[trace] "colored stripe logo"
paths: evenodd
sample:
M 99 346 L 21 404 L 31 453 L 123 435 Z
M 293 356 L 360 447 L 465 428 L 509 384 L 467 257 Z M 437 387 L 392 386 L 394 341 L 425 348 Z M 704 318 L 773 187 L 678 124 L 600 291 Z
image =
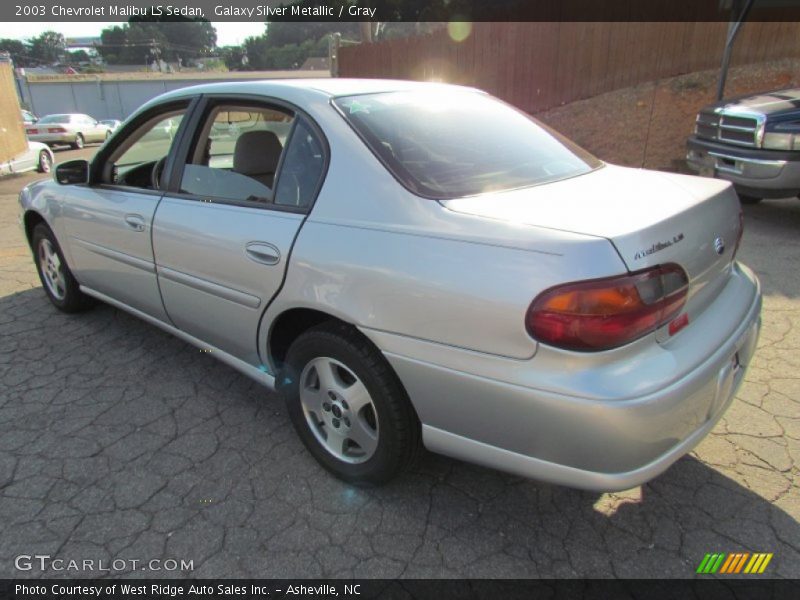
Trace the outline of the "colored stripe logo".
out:
M 699 574 L 762 574 L 773 557 L 773 553 L 748 553 L 706 553 L 696 571 Z

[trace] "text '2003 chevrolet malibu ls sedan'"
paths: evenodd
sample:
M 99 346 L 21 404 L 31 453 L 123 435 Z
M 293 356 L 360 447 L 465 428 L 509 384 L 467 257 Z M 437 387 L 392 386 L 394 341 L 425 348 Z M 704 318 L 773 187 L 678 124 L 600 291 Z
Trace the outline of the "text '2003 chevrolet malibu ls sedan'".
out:
M 760 324 L 761 293 L 755 275 L 734 259 L 743 228 L 739 200 L 728 182 L 608 166 L 521 112 L 477 90 L 434 84 L 335 79 L 211 84 L 174 91 L 146 103 L 91 160 L 58 165 L 55 182 L 34 183 L 21 192 L 22 221 L 47 295 L 58 308 L 73 312 L 98 299 L 128 311 L 204 349 L 285 396 L 289 414 L 303 442 L 322 465 L 344 480 L 360 483 L 384 482 L 410 463 L 422 444 L 433 451 L 541 480 L 595 490 L 626 489 L 655 477 L 702 439 L 729 406 L 754 352 Z M 176 126 L 174 136 L 158 135 L 165 120 Z

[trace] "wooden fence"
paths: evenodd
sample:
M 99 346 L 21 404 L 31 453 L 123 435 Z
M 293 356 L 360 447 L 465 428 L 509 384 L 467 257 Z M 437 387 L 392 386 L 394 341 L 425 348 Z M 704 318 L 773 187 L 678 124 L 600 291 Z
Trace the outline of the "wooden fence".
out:
M 719 67 L 728 27 L 728 22 L 475 22 L 464 41 L 455 41 L 453 33 L 446 28 L 427 35 L 340 48 L 339 54 L 339 77 L 373 77 L 445 81 L 479 87 L 529 112 L 535 112 L 617 89 L 676 75 Z M 800 56 L 800 22 L 745 22 L 737 39 L 731 65 L 739 65 Z
M 26 136 L 22 123 L 20 109 L 13 72 L 10 63 L 0 63 L 0 163 L 7 161 L 24 150 L 27 145 Z

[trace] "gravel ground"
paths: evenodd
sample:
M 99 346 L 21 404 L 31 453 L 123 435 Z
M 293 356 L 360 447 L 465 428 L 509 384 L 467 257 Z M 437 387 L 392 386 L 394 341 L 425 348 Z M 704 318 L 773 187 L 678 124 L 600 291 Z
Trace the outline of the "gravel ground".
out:
M 601 158 L 614 164 L 677 171 L 685 171 L 685 144 L 687 136 L 692 133 L 698 109 L 716 99 L 718 69 L 694 73 L 615 91 L 546 111 L 536 115 L 540 119 Z M 787 59 L 770 63 L 731 68 L 726 87 L 725 98 L 762 91 L 800 86 L 800 59 Z

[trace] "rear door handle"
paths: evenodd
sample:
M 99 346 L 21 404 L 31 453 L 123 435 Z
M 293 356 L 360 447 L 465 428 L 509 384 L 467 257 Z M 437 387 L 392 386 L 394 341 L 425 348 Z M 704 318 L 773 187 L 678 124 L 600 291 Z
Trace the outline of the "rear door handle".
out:
M 135 214 L 129 214 L 125 215 L 124 219 L 127 226 L 136 231 L 141 232 L 145 230 L 145 223 L 144 219 L 141 215 Z
M 280 251 L 274 245 L 264 242 L 250 242 L 246 245 L 245 252 L 247 257 L 256 262 L 269 265 L 276 265 L 280 260 Z

